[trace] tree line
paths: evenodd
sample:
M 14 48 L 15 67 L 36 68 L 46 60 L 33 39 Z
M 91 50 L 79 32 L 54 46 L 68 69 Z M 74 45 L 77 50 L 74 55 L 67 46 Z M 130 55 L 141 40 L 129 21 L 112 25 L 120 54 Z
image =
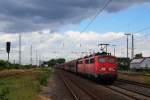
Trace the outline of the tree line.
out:
M 63 58 L 60 58 L 56 59 L 52 59 L 48 61 L 44 61 L 41 66 L 47 66 L 52 67 L 58 64 L 60 64 L 65 63 L 65 59 Z

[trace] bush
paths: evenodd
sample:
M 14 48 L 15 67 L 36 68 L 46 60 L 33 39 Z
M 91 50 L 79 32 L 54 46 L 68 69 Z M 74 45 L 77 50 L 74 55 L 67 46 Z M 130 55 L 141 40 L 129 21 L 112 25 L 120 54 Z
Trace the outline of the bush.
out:
M 0 92 L 0 100 L 8 100 L 8 97 L 7 97 L 9 93 L 9 89 L 10 88 L 7 87 L 3 88 Z
M 45 68 L 42 69 L 43 73 L 39 76 L 39 79 L 38 79 L 40 83 L 40 85 L 46 86 L 48 84 L 48 80 L 50 76 L 51 71 L 48 69 L 43 69 Z
M 40 76 L 39 80 L 40 84 L 46 86 L 48 83 L 48 75 L 44 74 L 45 75 Z

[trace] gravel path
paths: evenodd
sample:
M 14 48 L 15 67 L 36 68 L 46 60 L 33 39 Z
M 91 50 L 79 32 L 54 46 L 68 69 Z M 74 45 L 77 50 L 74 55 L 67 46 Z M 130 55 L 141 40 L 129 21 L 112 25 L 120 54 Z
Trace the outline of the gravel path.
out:
M 73 98 L 71 94 L 69 93 L 67 88 L 66 88 L 64 84 L 59 78 L 57 74 L 57 72 L 58 71 L 54 70 L 54 73 L 52 77 L 49 81 L 49 82 L 48 86 L 43 88 L 42 91 L 41 95 L 39 97 L 40 99 L 38 100 L 73 100 Z

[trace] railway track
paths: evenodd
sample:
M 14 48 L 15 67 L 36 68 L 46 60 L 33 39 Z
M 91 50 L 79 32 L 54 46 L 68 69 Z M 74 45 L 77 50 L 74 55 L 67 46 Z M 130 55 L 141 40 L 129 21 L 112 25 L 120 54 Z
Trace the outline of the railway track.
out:
M 71 95 L 72 95 L 74 100 L 79 100 L 79 99 L 71 88 L 65 79 L 63 79 L 59 74 L 60 79 L 62 80 L 69 91 Z
M 142 95 L 146 97 L 149 97 L 150 99 L 150 90 L 149 86 L 139 83 L 137 83 L 129 81 L 130 82 L 126 81 L 116 81 L 113 85 L 126 90 L 131 91 L 138 94 Z
M 129 90 L 125 88 L 123 88 L 118 86 L 113 85 L 109 86 L 106 86 L 106 88 L 108 88 L 114 91 L 129 97 L 135 100 L 150 100 L 150 97 L 142 94 L 142 93 L 134 91 Z
M 91 91 L 90 93 L 90 90 L 83 88 L 84 87 L 78 84 L 70 78 L 69 77 L 65 77 L 67 76 L 63 74 L 65 73 L 61 73 L 61 75 L 59 74 L 60 79 L 62 80 L 69 91 L 73 97 L 74 100 L 101 100 L 99 98 L 95 96 Z
M 108 91 L 111 89 L 107 89 L 103 86 L 99 84 L 95 83 L 91 82 L 93 81 L 87 80 L 85 79 L 77 76 L 73 74 L 66 72 L 61 71 L 59 75 L 61 80 L 63 80 L 63 81 L 65 85 L 68 89 L 71 94 L 75 100 L 131 100 L 131 99 L 119 93 L 112 93 L 112 91 Z
M 126 80 L 118 79 L 117 82 L 122 82 L 135 85 L 141 86 L 146 88 L 150 88 L 150 84 L 142 83 L 137 82 L 133 81 Z
M 89 80 L 82 78 L 70 73 L 66 72 L 61 73 L 61 79 L 63 79 L 66 86 L 74 97 L 75 100 L 150 100 L 150 92 L 149 88 L 139 85 L 135 84 L 131 84 L 124 82 L 116 81 L 114 84 L 110 85 L 102 85 L 98 83 L 93 82 Z M 86 99 L 82 97 L 87 97 Z
M 125 95 L 134 99 L 139 100 L 150 100 L 150 86 L 148 84 L 144 84 L 136 82 L 129 81 L 125 80 L 116 80 L 118 81 L 114 82 L 115 83 L 109 86 L 105 86 L 108 88 L 115 91 Z

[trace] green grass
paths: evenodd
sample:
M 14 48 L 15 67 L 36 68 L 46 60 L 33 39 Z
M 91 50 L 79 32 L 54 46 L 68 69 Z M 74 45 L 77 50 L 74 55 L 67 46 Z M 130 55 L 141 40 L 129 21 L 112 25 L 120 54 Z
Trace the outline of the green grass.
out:
M 43 69 L 41 70 L 45 73 L 41 73 L 41 74 L 38 79 L 40 83 L 40 85 L 47 86 L 49 77 L 50 77 L 50 74 L 48 73 L 51 73 L 51 70 Z
M 122 79 L 132 81 L 143 83 L 148 84 L 150 84 L 150 76 L 139 74 L 127 74 L 129 73 L 126 74 L 122 73 L 118 73 L 118 79 Z
M 42 70 L 44 69 L 37 69 L 39 70 L 34 70 L 27 73 L 29 74 L 21 74 L 16 76 L 12 76 L 4 78 L 1 78 L 0 81 L 0 100 L 36 100 L 36 98 L 40 91 L 41 90 L 41 86 L 44 85 L 46 86 L 48 82 L 49 76 L 50 78 L 50 73 L 52 73 L 48 70 L 46 69 Z

